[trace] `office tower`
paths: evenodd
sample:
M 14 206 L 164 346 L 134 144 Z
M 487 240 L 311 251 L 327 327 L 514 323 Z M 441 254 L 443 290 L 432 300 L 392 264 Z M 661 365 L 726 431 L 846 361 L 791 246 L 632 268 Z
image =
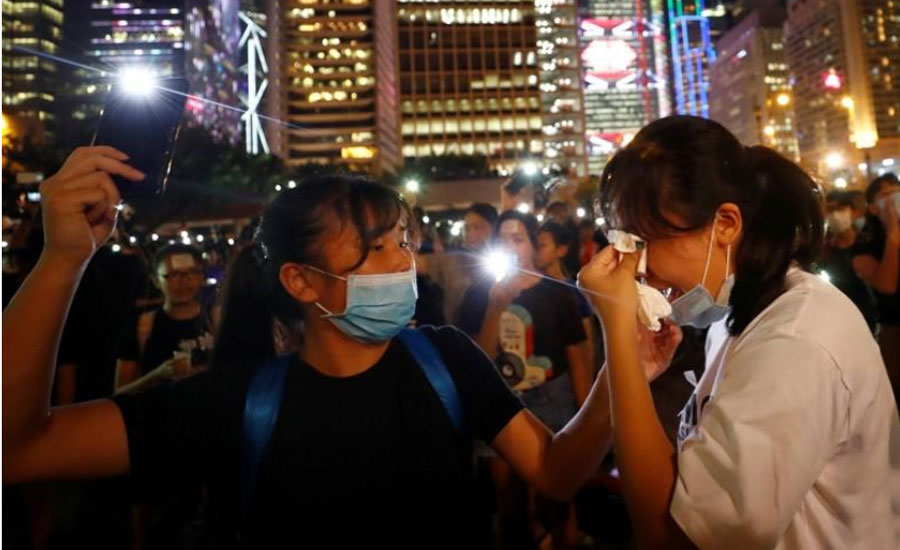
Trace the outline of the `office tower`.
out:
M 794 126 L 793 101 L 784 51 L 783 24 L 787 13 L 782 9 L 773 7 L 758 9 L 748 14 L 735 27 L 723 34 L 717 43 L 717 58 L 710 67 L 710 118 L 723 124 L 745 144 L 762 144 L 772 147 L 793 160 L 800 160 Z
M 19 133 L 29 135 L 38 143 L 52 139 L 56 125 L 54 104 L 60 84 L 60 64 L 49 56 L 57 56 L 62 38 L 63 0 L 4 0 L 2 23 L 3 114 L 10 119 L 4 121 L 16 126 Z

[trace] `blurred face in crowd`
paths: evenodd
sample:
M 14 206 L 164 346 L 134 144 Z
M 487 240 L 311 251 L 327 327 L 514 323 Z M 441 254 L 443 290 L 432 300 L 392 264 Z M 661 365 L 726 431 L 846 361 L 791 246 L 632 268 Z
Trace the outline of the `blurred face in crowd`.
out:
M 886 181 L 881 186 L 873 201 L 869 205 L 869 212 L 876 216 L 885 216 L 881 204 L 881 203 L 890 204 L 890 202 L 894 193 L 900 193 L 900 185 L 896 185 L 890 182 Z
M 520 221 L 511 219 L 503 222 L 500 227 L 498 237 L 501 245 L 516 257 L 518 266 L 527 269 L 534 269 L 535 265 L 535 250 L 529 237 L 526 228 Z
M 854 217 L 854 209 L 848 205 L 834 205 L 828 212 L 826 225 L 828 234 L 832 237 L 844 235 L 847 231 L 852 230 Z
M 490 242 L 492 238 L 492 227 L 489 221 L 474 212 L 467 212 L 464 217 L 464 245 L 468 250 L 479 251 L 485 248 Z
M 190 254 L 182 253 L 168 255 L 157 269 L 157 278 L 159 286 L 166 299 L 167 303 L 174 305 L 184 305 L 197 300 L 205 282 L 203 266 Z
M 545 271 L 556 262 L 565 257 L 568 251 L 568 246 L 557 246 L 552 234 L 548 231 L 543 231 L 538 234 L 538 244 L 534 261 L 536 267 L 541 270 Z

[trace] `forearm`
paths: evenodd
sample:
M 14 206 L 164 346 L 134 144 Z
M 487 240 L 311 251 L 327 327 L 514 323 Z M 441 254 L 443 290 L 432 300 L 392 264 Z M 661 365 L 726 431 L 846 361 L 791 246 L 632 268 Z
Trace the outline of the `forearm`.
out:
M 75 400 L 76 388 L 76 371 L 77 365 L 69 363 L 58 365 L 56 371 L 56 405 L 61 406 L 73 404 Z
M 609 401 L 608 374 L 605 367 L 597 377 L 583 405 L 573 419 L 559 432 L 555 435 L 547 449 L 545 469 L 548 478 L 547 486 L 554 488 L 554 495 L 563 500 L 570 500 L 574 495 L 595 472 L 610 449 L 612 442 L 612 431 Z
M 162 378 L 154 371 L 153 371 L 131 382 L 124 383 L 120 386 L 117 386 L 114 393 L 118 395 L 127 393 L 131 393 L 143 391 L 158 385 L 162 382 Z
M 85 265 L 76 265 L 43 255 L 3 313 L 2 339 L 7 344 L 3 348 L 3 444 L 14 446 L 32 435 L 48 417 L 58 346 L 67 314 Z
M 633 525 L 641 527 L 636 531 L 638 547 L 649 548 L 669 544 L 677 534 L 677 526 L 668 513 L 677 473 L 675 450 L 666 435 L 656 413 L 648 382 L 639 361 L 637 323 L 635 316 L 624 316 L 605 325 L 608 366 L 610 373 L 610 397 L 617 462 L 621 473 L 622 486 Z
M 500 320 L 503 310 L 489 306 L 485 314 L 485 317 L 476 339 L 477 343 L 488 356 L 493 359 L 497 356 L 499 348 L 499 342 Z
M 877 269 L 872 286 L 881 293 L 890 295 L 897 292 L 898 278 L 900 278 L 900 245 L 890 239 L 887 239 L 881 260 Z
M 584 356 L 584 351 L 581 343 L 572 348 L 569 354 L 574 360 L 570 359 L 570 379 L 577 406 L 581 408 L 587 400 L 592 384 L 592 371 Z

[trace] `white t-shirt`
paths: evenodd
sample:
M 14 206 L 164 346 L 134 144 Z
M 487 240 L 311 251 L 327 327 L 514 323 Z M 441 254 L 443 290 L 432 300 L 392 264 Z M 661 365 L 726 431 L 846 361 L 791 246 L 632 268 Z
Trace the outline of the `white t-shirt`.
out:
M 792 268 L 787 277 L 788 290 L 753 320 L 738 338 L 728 337 L 724 320 L 711 326 L 707 339 L 706 369 L 681 416 L 677 481 L 669 512 L 693 542 L 702 549 L 856 549 L 875 550 L 900 548 L 900 419 L 880 352 L 858 310 L 839 290 L 815 276 Z

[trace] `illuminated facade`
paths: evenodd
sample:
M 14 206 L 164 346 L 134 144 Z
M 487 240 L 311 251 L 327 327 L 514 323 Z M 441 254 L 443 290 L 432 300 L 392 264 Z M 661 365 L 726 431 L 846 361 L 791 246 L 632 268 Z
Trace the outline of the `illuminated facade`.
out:
M 207 100 L 188 99 L 186 109 L 190 121 L 209 130 L 214 139 L 226 141 L 235 144 L 243 140 L 241 114 L 235 110 L 216 106 L 212 102 L 239 108 L 242 79 L 239 71 L 240 63 L 239 43 L 241 36 L 238 0 L 186 0 L 185 4 L 184 75 L 189 79 L 189 93 Z
M 487 157 L 490 166 L 502 172 L 514 170 L 520 161 L 544 156 L 543 120 L 537 52 L 537 28 L 535 24 L 535 4 L 533 0 L 458 3 L 445 1 L 401 0 L 397 5 L 399 60 L 400 107 L 402 125 L 402 156 L 408 158 L 441 155 L 481 155 Z
M 900 8 L 894 0 L 793 0 L 788 7 L 788 19 L 785 27 L 788 61 L 792 73 L 800 155 L 806 165 L 824 174 L 844 172 L 851 176 L 858 161 L 869 162 L 863 169 L 870 176 L 878 172 L 881 160 L 895 162 L 900 155 L 900 94 L 894 84 L 900 77 Z
M 27 52 L 12 50 L 14 46 L 28 49 L 45 54 L 56 55 L 62 38 L 63 0 L 2 0 L 2 93 L 4 114 L 15 116 L 39 142 L 45 137 L 52 137 L 54 128 L 54 104 L 60 83 L 59 64 L 52 60 Z
M 581 83 L 582 75 L 578 34 L 578 8 L 575 0 L 536 0 L 537 50 L 542 110 L 544 145 L 544 167 L 579 177 L 587 177 L 587 159 L 585 141 L 584 101 Z
M 655 119 L 670 114 L 668 67 L 662 5 L 658 0 L 593 0 L 582 6 L 581 37 L 581 62 L 584 72 L 584 95 L 586 134 L 590 172 L 599 173 L 608 159 L 615 151 L 625 145 L 642 126 Z
M 239 44 L 246 53 L 247 63 L 241 67 L 247 78 L 246 83 L 246 91 L 241 97 L 246 110 L 240 117 L 244 124 L 245 146 L 247 152 L 253 154 L 263 153 L 269 154 L 270 150 L 266 136 L 258 113 L 260 109 L 264 95 L 268 87 L 268 66 L 263 45 L 267 34 L 264 29 L 266 20 L 265 15 L 261 13 L 251 11 L 239 13 L 240 18 L 245 25 Z
M 710 16 L 720 12 L 706 9 L 704 0 L 666 0 L 669 25 L 669 33 L 672 61 L 672 76 L 676 113 L 709 117 L 709 66 L 715 61 L 716 57 L 711 31 Z M 721 8 L 721 16 L 725 13 Z
M 772 147 L 793 160 L 799 160 L 799 151 L 794 126 L 794 104 L 784 52 L 783 25 L 786 13 L 780 8 L 768 8 L 754 11 L 748 15 L 734 28 L 723 35 L 717 42 L 718 57 L 710 68 L 710 118 L 723 124 L 745 144 L 762 144 Z
M 394 14 L 390 13 L 390 3 L 371 0 L 274 0 L 268 5 L 270 89 L 267 102 L 269 115 L 283 121 L 286 125 L 270 124 L 266 134 L 274 154 L 281 156 L 289 166 L 310 163 L 339 165 L 376 174 L 394 170 L 400 163 L 397 129 L 396 109 L 396 88 L 389 90 L 396 67 L 395 33 Z M 376 71 L 384 76 L 376 87 Z M 376 14 L 383 24 L 373 25 Z M 377 54 L 382 53 L 377 68 L 375 61 Z

